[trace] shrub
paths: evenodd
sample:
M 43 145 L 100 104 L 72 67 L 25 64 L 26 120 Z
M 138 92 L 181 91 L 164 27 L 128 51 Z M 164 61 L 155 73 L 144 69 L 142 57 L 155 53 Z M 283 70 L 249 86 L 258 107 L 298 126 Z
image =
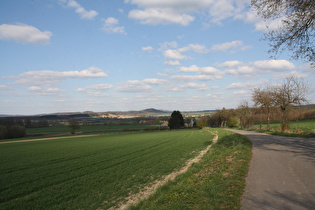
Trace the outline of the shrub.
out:
M 26 131 L 25 127 L 18 125 L 12 125 L 14 126 L 10 126 L 8 130 L 8 137 L 11 138 L 18 138 L 25 137 L 26 135 Z
M 4 139 L 8 138 L 8 131 L 6 126 L 4 126 L 0 125 L 0 139 Z
M 238 117 L 234 116 L 235 117 L 230 117 L 228 121 L 228 127 L 232 128 L 233 127 L 239 127 L 240 121 L 240 119 Z

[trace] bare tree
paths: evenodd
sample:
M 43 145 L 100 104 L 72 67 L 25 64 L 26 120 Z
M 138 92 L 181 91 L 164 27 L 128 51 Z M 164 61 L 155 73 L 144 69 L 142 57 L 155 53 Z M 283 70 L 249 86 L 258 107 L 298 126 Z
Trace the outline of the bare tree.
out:
M 80 128 L 80 124 L 79 121 L 78 121 L 74 119 L 70 119 L 72 120 L 69 120 L 69 126 L 71 129 L 71 134 L 75 134 L 75 130 Z
M 251 0 L 251 4 L 256 10 L 259 15 L 266 19 L 272 19 L 281 18 L 281 25 L 279 29 L 270 31 L 265 34 L 265 39 L 268 40 L 271 47 L 268 53 L 272 53 L 276 58 L 277 53 L 281 52 L 286 49 L 292 52 L 291 58 L 296 59 L 302 59 L 308 62 L 312 62 L 315 66 L 315 50 L 314 46 L 315 30 L 315 0 Z
M 282 112 L 281 132 L 284 132 L 287 126 L 287 113 L 290 106 L 295 105 L 299 105 L 308 103 L 308 100 L 306 98 L 310 90 L 311 86 L 308 84 L 302 79 L 297 77 L 297 75 L 292 75 L 287 77 L 286 77 L 283 83 L 279 85 L 274 85 L 272 88 L 273 96 L 273 100 L 276 106 L 280 108 Z
M 266 112 L 267 118 L 267 130 L 270 130 L 270 112 L 273 102 L 272 93 L 270 89 L 266 88 L 265 89 L 259 88 L 255 88 L 252 92 L 252 99 L 254 103 L 254 105 L 260 107 L 261 111 L 262 112 Z M 262 120 L 260 120 L 260 130 L 262 127 Z
M 253 125 L 252 112 L 250 109 L 249 104 L 248 106 L 248 101 L 245 100 L 244 99 L 238 107 L 237 111 L 239 115 L 241 128 L 249 128 Z

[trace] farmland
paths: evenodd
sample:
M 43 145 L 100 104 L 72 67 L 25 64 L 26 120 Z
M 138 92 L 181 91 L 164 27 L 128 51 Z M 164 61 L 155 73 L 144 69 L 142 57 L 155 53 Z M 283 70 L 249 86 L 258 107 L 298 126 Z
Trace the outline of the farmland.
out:
M 129 194 L 137 193 L 141 187 L 170 173 L 182 167 L 188 159 L 193 157 L 210 144 L 213 137 L 207 130 L 182 130 L 178 131 L 171 131 L 148 133 L 122 134 L 111 134 L 77 138 L 69 138 L 41 141 L 0 144 L 0 200 L 0 209 L 22 209 L 67 208 L 75 209 L 82 208 L 109 208 L 124 200 Z

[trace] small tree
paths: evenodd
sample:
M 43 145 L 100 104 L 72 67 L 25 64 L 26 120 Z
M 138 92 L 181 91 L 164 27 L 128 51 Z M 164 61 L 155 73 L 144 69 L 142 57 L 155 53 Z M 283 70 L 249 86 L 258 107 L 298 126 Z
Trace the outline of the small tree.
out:
M 71 134 L 75 134 L 75 130 L 80 128 L 80 126 L 79 121 L 72 119 L 70 120 L 69 121 L 69 126 L 71 129 Z
M 273 102 L 272 93 L 270 89 L 266 88 L 267 89 L 255 88 L 252 93 L 252 99 L 254 103 L 254 105 L 260 107 L 262 113 L 263 111 L 266 112 L 267 118 L 267 130 L 270 130 L 270 112 Z M 260 120 L 260 130 L 262 126 L 262 120 Z
M 181 113 L 179 112 L 181 111 L 173 111 L 172 115 L 171 113 L 171 118 L 169 120 L 168 127 L 169 125 L 170 129 L 177 129 L 184 128 L 185 124 L 185 122 Z
M 240 119 L 238 117 L 234 116 L 233 116 L 229 118 L 228 123 L 227 122 L 228 127 L 233 128 L 234 127 L 238 127 L 240 123 Z
M 284 132 L 287 127 L 287 116 L 290 106 L 295 105 L 299 105 L 303 104 L 308 103 L 306 96 L 308 93 L 310 89 L 310 85 L 306 84 L 303 79 L 297 77 L 297 75 L 292 75 L 287 77 L 286 77 L 283 83 L 279 85 L 274 85 L 272 88 L 273 96 L 273 100 L 276 106 L 280 108 L 282 112 L 281 132 Z
M 200 118 L 197 120 L 197 127 L 201 129 L 208 126 L 209 118 L 209 116 L 204 116 Z
M 248 128 L 253 125 L 252 113 L 249 107 L 248 103 L 249 102 L 245 100 L 243 101 L 242 101 L 237 110 L 240 120 L 241 129 L 242 128 Z

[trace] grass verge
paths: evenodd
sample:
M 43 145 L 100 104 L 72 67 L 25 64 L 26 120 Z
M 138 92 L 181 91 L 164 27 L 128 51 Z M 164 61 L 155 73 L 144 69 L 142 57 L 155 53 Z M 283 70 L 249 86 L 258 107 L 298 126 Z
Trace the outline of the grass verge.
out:
M 245 180 L 248 170 L 249 163 L 251 156 L 251 142 L 244 136 L 220 129 L 211 129 L 214 131 L 218 130 L 219 138 L 217 144 L 213 145 L 212 149 L 205 155 L 199 163 L 193 164 L 187 173 L 178 176 L 175 180 L 168 183 L 162 187 L 152 196 L 148 199 L 139 203 L 137 206 L 130 207 L 130 209 L 238 209 L 241 207 L 240 202 L 245 186 Z
M 266 133 L 272 135 L 273 135 L 292 137 L 315 138 L 315 119 L 311 119 L 313 120 L 294 121 L 290 122 L 289 125 L 289 129 L 285 132 L 281 132 L 281 123 L 270 123 L 270 129 L 268 132 L 267 128 L 267 124 L 265 123 L 262 124 L 262 129 L 259 129 L 259 125 L 255 125 L 254 128 L 250 129 L 246 129 L 244 130 L 254 131 L 262 133 Z

